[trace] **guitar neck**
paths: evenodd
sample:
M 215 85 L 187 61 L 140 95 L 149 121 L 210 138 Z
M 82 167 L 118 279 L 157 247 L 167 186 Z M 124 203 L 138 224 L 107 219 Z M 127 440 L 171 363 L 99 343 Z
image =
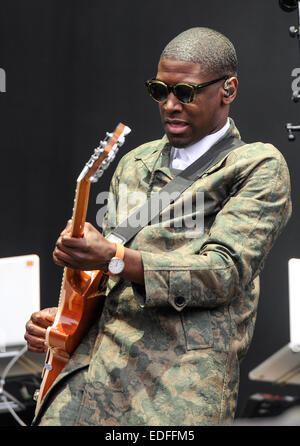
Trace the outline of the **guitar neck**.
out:
M 112 134 L 108 133 L 105 140 L 100 142 L 100 146 L 95 149 L 93 154 L 88 162 L 85 166 L 78 178 L 73 210 L 71 236 L 79 238 L 83 236 L 84 230 L 84 224 L 86 219 L 91 181 L 95 182 L 99 179 L 103 172 L 114 158 L 119 147 L 124 143 L 125 137 L 131 131 L 130 128 L 121 123 L 120 123 Z
M 75 195 L 73 211 L 72 222 L 71 236 L 78 238 L 83 236 L 84 230 L 84 226 L 86 219 L 89 198 L 90 188 L 90 181 L 84 178 L 77 183 L 76 193 Z

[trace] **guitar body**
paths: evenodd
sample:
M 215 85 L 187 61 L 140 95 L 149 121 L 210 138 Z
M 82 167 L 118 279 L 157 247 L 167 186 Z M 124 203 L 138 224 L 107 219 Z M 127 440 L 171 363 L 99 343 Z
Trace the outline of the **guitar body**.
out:
M 79 271 L 66 268 L 64 274 L 58 311 L 53 325 L 47 329 L 46 340 L 48 347 L 45 365 L 42 376 L 43 380 L 39 391 L 36 410 L 38 411 L 41 403 L 44 397 L 57 377 L 64 368 L 70 357 L 91 325 L 95 317 L 99 315 L 104 299 L 106 280 L 100 290 L 98 289 L 100 281 L 103 275 L 102 271 Z
M 37 403 L 36 410 L 37 414 L 45 396 L 58 376 L 64 368 L 70 357 L 93 322 L 94 318 L 100 316 L 104 300 L 108 275 L 101 283 L 101 289 L 99 289 L 100 282 L 104 274 L 101 270 L 93 271 L 83 271 L 65 268 L 63 276 L 57 313 L 53 325 L 47 329 L 46 338 L 48 349 L 42 376 L 42 382 L 40 388 L 35 395 Z M 91 178 L 95 183 L 95 178 L 99 177 L 99 166 L 105 165 L 104 170 L 107 166 L 106 159 L 111 151 L 115 151 L 124 141 L 124 136 L 129 133 L 130 129 L 120 123 L 113 134 L 107 134 L 110 140 L 106 144 L 102 142 L 102 149 L 96 148 L 94 154 L 83 170 L 78 179 L 73 212 L 71 237 L 80 237 L 84 236 L 84 226 L 87 210 Z

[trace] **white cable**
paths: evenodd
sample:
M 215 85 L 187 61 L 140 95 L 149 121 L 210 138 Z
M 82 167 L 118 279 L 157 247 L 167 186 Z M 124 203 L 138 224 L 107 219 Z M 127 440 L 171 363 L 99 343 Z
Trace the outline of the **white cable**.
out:
M 4 371 L 0 379 L 0 394 L 4 389 L 5 381 L 6 377 L 10 370 L 13 366 L 18 360 L 27 350 L 27 345 L 25 345 L 19 352 L 16 356 L 13 357 L 4 370 Z M 23 426 L 27 426 L 19 416 L 18 416 L 14 410 L 10 405 L 4 393 L 2 393 L 2 398 L 5 403 L 8 410 L 18 423 Z

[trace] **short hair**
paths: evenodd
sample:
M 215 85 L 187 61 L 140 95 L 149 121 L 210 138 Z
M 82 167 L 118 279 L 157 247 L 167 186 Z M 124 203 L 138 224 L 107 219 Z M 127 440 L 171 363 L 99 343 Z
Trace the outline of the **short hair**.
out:
M 224 75 L 237 76 L 237 57 L 235 49 L 230 40 L 222 34 L 212 29 L 201 27 L 196 27 L 187 30 L 181 33 L 169 42 L 162 52 L 160 59 L 169 59 L 196 63 L 200 64 L 205 72 L 213 73 L 220 76 Z

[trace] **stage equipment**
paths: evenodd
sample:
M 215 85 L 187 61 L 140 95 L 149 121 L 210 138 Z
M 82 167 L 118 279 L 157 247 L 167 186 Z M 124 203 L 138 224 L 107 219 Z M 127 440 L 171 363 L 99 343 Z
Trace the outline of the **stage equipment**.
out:
M 25 409 L 25 405 L 11 393 L 7 391 L 5 386 L 6 380 L 11 369 L 22 357 L 26 353 L 27 347 L 24 337 L 25 329 L 25 324 L 29 320 L 32 313 L 40 309 L 40 272 L 39 257 L 36 255 L 23 255 L 25 256 L 9 257 L 0 259 L 0 293 L 1 299 L 0 326 L 0 413 L 7 411 L 17 420 L 19 424 L 24 425 L 21 419 L 17 416 L 16 412 L 21 411 Z
M 300 385 L 300 326 L 299 322 L 300 318 L 300 302 L 299 298 L 300 292 L 300 259 L 290 259 L 288 263 L 289 297 L 290 342 L 249 373 L 250 380 L 265 381 L 280 385 L 293 384 Z
M 289 395 L 281 395 L 261 393 L 258 393 L 251 395 L 244 410 L 243 414 L 243 418 L 266 418 L 270 419 L 273 417 L 277 417 L 285 413 L 290 409 L 294 407 L 300 407 L 300 397 L 293 396 Z
M 299 46 L 300 51 L 300 1 L 294 0 L 279 0 L 279 4 L 282 9 L 287 12 L 291 12 L 297 10 L 298 20 L 298 26 L 289 26 L 289 33 L 292 38 L 297 38 Z M 286 129 L 288 133 L 288 140 L 292 142 L 296 139 L 294 132 L 300 131 L 300 125 L 295 125 L 291 123 L 286 123 Z M 292 95 L 291 100 L 296 103 L 300 100 L 300 90 L 294 90 Z

